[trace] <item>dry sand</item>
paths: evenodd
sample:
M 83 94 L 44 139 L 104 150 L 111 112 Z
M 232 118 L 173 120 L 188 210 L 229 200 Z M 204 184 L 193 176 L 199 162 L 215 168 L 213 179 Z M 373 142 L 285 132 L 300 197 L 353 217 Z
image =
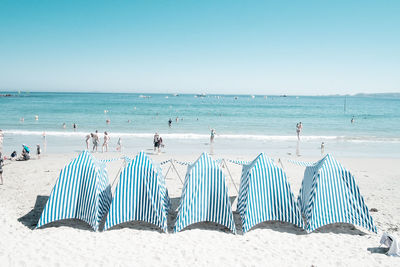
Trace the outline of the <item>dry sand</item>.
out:
M 182 186 L 177 175 L 170 171 L 166 180 L 172 203 L 172 210 L 169 216 L 169 234 L 162 233 L 156 227 L 143 223 L 128 223 L 105 232 L 94 232 L 83 222 L 70 220 L 54 223 L 42 229 L 34 229 L 43 208 L 62 167 L 78 154 L 70 154 L 45 156 L 41 159 L 24 162 L 8 162 L 4 169 L 4 185 L 0 185 L 0 266 L 27 266 L 38 265 L 63 266 L 67 265 L 82 266 L 114 265 L 157 266 L 261 266 L 269 265 L 294 266 L 400 266 L 400 258 L 393 258 L 382 254 L 383 250 L 378 248 L 381 234 L 386 231 L 399 237 L 400 217 L 400 159 L 338 158 L 355 176 L 368 207 L 379 210 L 371 213 L 378 228 L 378 234 L 370 233 L 363 229 L 344 224 L 326 226 L 310 234 L 289 224 L 277 222 L 265 222 L 243 235 L 241 231 L 240 219 L 236 211 L 236 200 L 237 192 L 228 175 L 227 180 L 232 200 L 238 234 L 234 235 L 222 227 L 209 223 L 196 224 L 177 234 L 172 233 L 173 226 Z M 283 161 L 295 197 L 297 197 L 303 176 L 304 168 Z M 241 166 L 228 164 L 236 185 L 239 186 Z M 109 163 L 109 178 L 113 181 L 121 162 Z M 151 155 L 156 162 L 171 158 L 169 154 Z M 250 156 L 218 155 L 214 158 L 221 157 L 252 160 Z M 194 160 L 198 155 L 190 157 L 174 155 L 177 160 Z M 185 172 L 185 167 L 177 165 L 179 173 L 183 180 Z M 110 153 L 106 155 L 98 153 L 96 158 L 113 157 L 117 155 Z M 169 165 L 164 165 L 163 172 L 167 171 Z

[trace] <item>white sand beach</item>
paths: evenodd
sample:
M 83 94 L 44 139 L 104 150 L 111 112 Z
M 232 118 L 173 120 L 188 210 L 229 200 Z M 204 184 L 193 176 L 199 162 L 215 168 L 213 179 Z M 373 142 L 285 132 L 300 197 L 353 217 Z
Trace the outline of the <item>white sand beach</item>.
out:
M 370 158 L 336 158 L 346 167 L 353 172 L 369 209 L 374 208 L 379 211 L 371 213 L 378 230 L 378 234 L 371 233 L 364 229 L 344 224 L 326 226 L 310 234 L 290 224 L 275 222 L 264 222 L 245 234 L 241 232 L 240 218 L 236 211 L 237 193 L 225 169 L 225 172 L 233 207 L 238 234 L 234 235 L 223 227 L 209 223 L 196 224 L 176 234 L 172 232 L 182 185 L 176 174 L 170 171 L 166 179 L 167 186 L 172 202 L 168 225 L 170 233 L 166 234 L 160 231 L 157 227 L 143 223 L 128 223 L 104 232 L 94 232 L 86 223 L 70 220 L 54 223 L 40 229 L 35 229 L 37 221 L 58 176 L 61 168 L 78 154 L 78 153 L 45 155 L 39 160 L 32 160 L 25 162 L 13 162 L 7 161 L 4 167 L 4 185 L 0 185 L 0 266 L 7 266 L 72 266 L 199 266 L 379 266 L 394 266 L 400 264 L 400 259 L 386 256 L 379 247 L 379 241 L 383 232 L 389 232 L 399 237 L 400 217 L 400 195 L 397 191 L 400 186 L 400 159 Z M 297 197 L 303 176 L 304 168 L 283 161 L 293 193 Z M 199 155 L 175 154 L 150 155 L 157 162 L 172 158 L 184 161 L 194 161 Z M 238 188 L 242 166 L 227 163 Z M 122 162 L 111 162 L 108 167 L 111 183 L 114 179 Z M 257 154 L 244 156 L 219 154 L 213 157 L 246 160 L 252 160 Z M 110 158 L 120 156 L 115 153 L 95 153 L 96 158 Z M 186 167 L 177 165 L 180 176 L 184 178 Z M 308 158 L 301 160 L 314 161 L 320 158 Z M 167 171 L 169 165 L 164 165 L 163 172 Z

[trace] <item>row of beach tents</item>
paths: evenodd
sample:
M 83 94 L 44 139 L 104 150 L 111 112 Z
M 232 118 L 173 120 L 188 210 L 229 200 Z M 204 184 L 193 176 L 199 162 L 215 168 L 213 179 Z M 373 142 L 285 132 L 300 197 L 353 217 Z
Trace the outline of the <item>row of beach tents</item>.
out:
M 305 164 L 306 168 L 299 195 L 296 201 L 285 173 L 272 159 L 262 153 L 251 162 L 241 162 L 242 169 L 237 208 L 240 215 L 243 234 L 258 224 L 267 221 L 280 221 L 293 224 L 309 233 L 322 226 L 335 223 L 347 223 L 359 226 L 376 233 L 377 229 L 352 174 L 329 154 L 318 162 Z M 83 151 L 80 155 L 61 170 L 60 175 L 51 193 L 36 227 L 38 228 L 55 221 L 67 219 L 79 219 L 88 223 L 95 231 L 100 230 L 100 224 L 105 216 L 104 230 L 129 221 L 142 221 L 156 225 L 165 232 L 168 232 L 167 217 L 171 206 L 165 181 L 160 165 L 154 162 L 142 151 L 134 159 L 125 158 L 126 165 L 120 173 L 118 183 L 113 195 L 106 168 L 107 160 L 97 160 L 87 151 Z M 220 161 L 213 160 L 207 153 L 203 153 L 193 164 L 188 164 L 174 228 L 174 232 L 178 232 L 190 225 L 201 222 L 212 222 L 222 225 L 236 233 L 236 228 L 224 173 Z

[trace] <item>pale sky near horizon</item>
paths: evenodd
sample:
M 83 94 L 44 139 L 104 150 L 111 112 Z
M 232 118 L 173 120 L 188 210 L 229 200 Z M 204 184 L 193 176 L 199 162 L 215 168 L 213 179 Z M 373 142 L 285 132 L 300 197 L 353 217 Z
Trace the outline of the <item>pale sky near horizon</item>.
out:
M 49 91 L 160 92 L 198 93 L 305 94 L 326 94 L 400 92 L 400 1 L 247 1 L 169 1 L 165 0 L 153 1 L 17 1 L 1 0 L 0 5 L 0 90 Z

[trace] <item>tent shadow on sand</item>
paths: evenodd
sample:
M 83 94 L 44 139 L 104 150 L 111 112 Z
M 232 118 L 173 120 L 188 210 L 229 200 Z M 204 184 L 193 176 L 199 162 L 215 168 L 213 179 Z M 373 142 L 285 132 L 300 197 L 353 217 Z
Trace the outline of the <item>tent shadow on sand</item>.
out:
M 17 219 L 20 222 L 27 227 L 32 230 L 35 229 L 38 222 L 49 197 L 50 196 L 43 196 L 39 195 L 36 197 L 36 201 L 33 209 L 23 216 Z
M 106 230 L 107 231 L 102 230 L 100 231 L 105 232 L 117 230 L 126 229 L 130 229 L 144 231 L 150 231 L 155 232 L 164 233 L 161 228 L 158 227 L 158 226 L 151 223 L 146 222 L 142 221 L 129 221 L 114 226 Z
M 318 228 L 311 233 L 308 234 L 317 233 L 321 233 L 326 234 L 328 233 L 339 234 L 358 235 L 363 236 L 368 234 L 358 229 L 353 225 L 348 223 L 332 223 L 334 224 L 330 224 L 322 226 L 323 227 Z
M 230 230 L 224 226 L 214 222 L 198 222 L 200 223 L 195 223 L 188 226 L 181 230 L 180 232 L 183 232 L 187 230 L 201 229 L 202 230 L 214 231 L 225 232 L 230 233 Z M 173 233 L 177 215 L 177 211 L 180 203 L 180 198 L 178 197 L 176 198 L 172 198 L 170 199 L 171 203 L 171 207 L 169 211 L 168 218 L 168 229 L 169 233 Z M 233 211 L 235 223 L 236 226 L 241 225 L 239 215 L 234 212 Z M 236 196 L 233 196 L 229 198 L 232 204 L 235 199 L 236 199 Z
M 33 231 L 35 229 L 42 213 L 45 206 L 50 196 L 44 196 L 38 195 L 33 209 L 23 216 L 17 219 L 18 221 Z M 66 220 L 61 220 L 50 223 L 39 228 L 42 229 L 56 227 L 63 227 L 61 226 L 71 227 L 76 229 L 94 231 L 86 222 L 76 219 L 64 219 Z
M 370 247 L 372 248 L 367 248 L 367 252 L 368 251 L 373 254 L 386 254 L 388 252 L 389 248 L 385 247 Z
M 249 232 L 259 229 L 265 229 L 272 230 L 277 232 L 293 234 L 298 235 L 307 235 L 307 233 L 304 229 L 300 228 L 293 224 L 292 223 L 274 220 L 275 221 L 265 221 L 258 224 L 249 230 Z

